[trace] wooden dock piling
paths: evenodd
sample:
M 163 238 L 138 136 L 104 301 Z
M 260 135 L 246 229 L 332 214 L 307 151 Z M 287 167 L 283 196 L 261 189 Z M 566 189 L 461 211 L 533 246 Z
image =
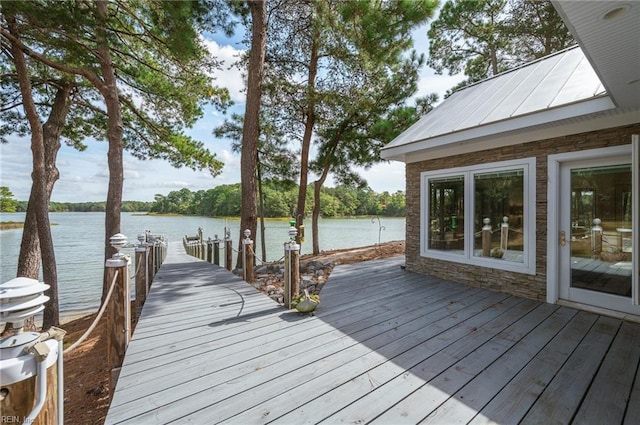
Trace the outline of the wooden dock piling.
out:
M 284 304 L 286 308 L 291 308 L 291 301 L 299 295 L 300 268 L 299 265 L 299 255 L 300 245 L 293 242 L 285 244 L 284 290 Z
M 225 244 L 225 268 L 230 271 L 232 271 L 233 267 L 232 266 L 232 255 L 233 253 L 232 240 L 228 238 L 224 240 Z
M 7 385 L 3 383 L 2 388 L 5 393 L 0 400 L 0 408 L 1 416 L 0 423 L 22 423 L 32 410 L 36 401 L 36 386 L 37 376 L 32 377 L 12 384 Z M 57 388 L 58 380 L 57 369 L 54 364 L 46 369 L 46 389 L 47 397 L 42 408 L 34 421 L 29 423 L 35 425 L 47 425 L 58 424 L 57 418 L 58 416 L 57 395 L 59 390 L 63 390 Z
M 146 262 L 147 284 L 147 293 L 150 288 L 154 276 L 153 267 L 153 245 L 148 243 L 147 242 Z
M 210 238 L 206 243 L 207 248 L 206 253 L 207 251 L 206 260 L 209 263 L 213 263 L 213 242 Z
M 254 261 L 253 242 L 247 234 L 248 230 L 245 233 L 246 237 L 243 241 L 243 268 L 244 280 L 249 283 L 253 282 L 254 278 Z
M 148 246 L 140 246 L 135 248 L 135 265 L 136 269 L 135 276 L 135 315 L 136 319 L 140 317 L 142 307 L 146 299 L 148 288 L 147 280 L 148 278 L 147 266 Z
M 109 283 L 115 285 L 113 291 L 107 313 L 107 364 L 112 372 L 111 376 L 110 387 L 113 390 L 116 384 L 120 367 L 124 358 L 125 352 L 131 337 L 131 322 L 130 301 L 129 276 L 129 257 L 121 256 L 114 258 L 108 259 L 105 264 L 107 275 L 107 279 Z
M 220 266 L 220 240 L 217 239 L 217 236 L 216 238 L 213 242 L 213 264 Z

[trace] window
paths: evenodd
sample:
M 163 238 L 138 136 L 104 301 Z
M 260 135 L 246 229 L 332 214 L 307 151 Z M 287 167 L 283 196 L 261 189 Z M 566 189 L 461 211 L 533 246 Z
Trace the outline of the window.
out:
M 505 261 L 522 262 L 524 241 L 523 224 L 524 169 L 519 169 L 506 171 L 474 174 L 474 181 L 474 214 L 474 246 L 473 255 L 478 256 L 504 259 Z
M 460 175 L 456 176 L 430 179 L 429 184 L 430 209 L 429 210 L 429 231 L 428 244 L 430 249 L 449 250 L 453 250 L 459 253 L 464 253 L 464 176 Z
M 422 241 L 421 252 L 423 256 L 531 274 L 535 274 L 535 158 L 525 160 L 511 161 L 422 173 Z

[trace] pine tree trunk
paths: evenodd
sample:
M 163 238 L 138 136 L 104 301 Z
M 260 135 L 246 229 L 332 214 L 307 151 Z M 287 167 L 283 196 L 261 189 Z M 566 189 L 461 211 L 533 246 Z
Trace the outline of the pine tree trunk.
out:
M 31 93 L 32 89 L 27 64 L 23 53 L 17 44 L 11 42 L 11 48 L 22 97 L 24 110 L 31 129 L 31 147 L 33 159 L 32 184 L 33 201 L 35 212 L 37 233 L 39 241 L 41 257 L 43 268 L 43 280 L 51 286 L 45 293 L 50 297 L 46 304 L 43 319 L 43 328 L 59 325 L 59 318 L 57 281 L 57 271 L 48 213 L 48 204 L 46 177 L 45 152 L 43 128 L 38 116 L 36 107 Z M 14 17 L 6 16 L 9 29 L 16 38 L 21 38 L 16 29 Z
M 257 161 L 257 173 L 258 195 L 259 206 L 260 216 L 260 228 L 262 263 L 266 262 L 266 251 L 265 228 L 265 222 L 264 199 L 263 184 L 262 180 L 260 160 L 258 156 Z
M 43 127 L 43 135 L 45 159 L 46 189 L 47 202 L 50 202 L 51 194 L 54 186 L 59 177 L 59 172 L 56 166 L 57 154 L 61 146 L 60 135 L 70 108 L 71 103 L 70 94 L 72 86 L 70 83 L 64 83 L 57 91 L 49 118 Z M 40 264 L 40 248 L 37 230 L 35 193 L 32 187 L 26 213 L 16 276 L 38 279 Z
M 320 253 L 319 244 L 319 220 L 321 209 L 321 203 L 320 199 L 321 189 L 328 175 L 330 167 L 330 165 L 327 161 L 324 165 L 322 174 L 318 180 L 314 182 L 314 205 L 312 215 L 312 231 L 313 241 L 312 243 L 313 255 L 317 255 Z
M 58 90 L 49 117 L 43 128 L 44 155 L 45 167 L 45 187 L 47 206 L 47 211 L 49 205 L 52 191 L 55 183 L 59 178 L 59 171 L 56 165 L 57 154 L 61 146 L 60 135 L 70 108 L 71 102 L 70 96 L 72 85 L 65 81 Z M 34 279 L 38 279 L 39 275 L 41 253 L 37 225 L 36 209 L 38 201 L 35 187 L 32 187 L 26 213 L 16 275 Z M 25 327 L 29 329 L 35 329 L 34 318 L 25 321 Z M 57 282 L 55 282 L 56 294 L 57 299 Z M 44 282 L 51 285 L 51 282 Z
M 300 180 L 295 220 L 298 228 L 297 244 L 301 243 L 300 226 L 303 224 L 305 212 L 307 188 L 308 182 L 308 168 L 311 140 L 315 123 L 315 81 L 317 76 L 318 62 L 318 54 L 320 31 L 316 28 L 314 28 L 313 38 L 310 55 L 309 70 L 307 85 L 307 107 L 305 119 L 305 130 L 303 136 L 301 149 L 300 172 Z
M 120 232 L 120 218 L 124 178 L 123 163 L 123 132 L 122 113 L 114 67 L 112 61 L 106 33 L 106 24 L 108 13 L 108 0 L 97 0 L 96 7 L 97 29 L 96 33 L 98 57 L 100 61 L 101 73 L 104 84 L 99 88 L 105 101 L 108 116 L 107 131 L 107 137 L 109 145 L 107 156 L 108 160 L 109 178 L 108 189 L 105 210 L 105 260 L 111 257 L 116 251 L 109 244 L 110 237 Z M 102 303 L 106 297 L 109 284 L 106 280 L 106 270 L 103 282 Z
M 266 0 L 248 1 L 252 19 L 252 38 L 248 69 L 247 97 L 242 138 L 241 161 L 241 211 L 240 234 L 238 242 L 239 252 L 242 248 L 242 241 L 245 229 L 250 230 L 253 238 L 255 239 L 257 224 L 256 176 L 258 141 L 260 130 L 259 117 L 266 45 L 267 24 L 266 17 Z M 242 261 L 242 256 L 239 255 L 235 266 L 240 268 Z

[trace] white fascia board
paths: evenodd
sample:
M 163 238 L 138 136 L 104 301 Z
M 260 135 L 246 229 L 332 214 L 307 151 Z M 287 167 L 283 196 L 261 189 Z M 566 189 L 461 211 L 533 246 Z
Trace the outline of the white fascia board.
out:
M 401 145 L 382 148 L 381 157 L 386 160 L 395 160 L 408 163 L 444 157 L 461 153 L 465 153 L 541 140 L 640 122 L 640 110 L 625 111 L 620 113 L 614 113 L 615 106 L 608 96 L 602 96 L 593 99 L 504 120 L 428 139 L 418 140 Z M 601 114 L 608 111 L 614 114 Z

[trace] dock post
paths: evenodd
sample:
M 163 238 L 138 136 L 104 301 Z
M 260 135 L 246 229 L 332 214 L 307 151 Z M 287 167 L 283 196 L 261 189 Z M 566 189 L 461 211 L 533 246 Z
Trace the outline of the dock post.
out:
M 140 316 L 142 307 L 146 299 L 148 288 L 148 282 L 147 284 L 148 275 L 146 267 L 147 265 L 147 256 L 148 248 L 144 240 L 144 235 L 139 235 L 138 237 L 140 244 L 135 249 L 135 306 L 135 313 L 136 321 Z
M 602 250 L 603 229 L 600 225 L 602 220 L 596 217 L 593 221 L 593 226 L 591 230 L 591 243 L 592 255 L 594 259 L 600 258 Z
M 131 321 L 130 298 L 129 271 L 130 258 L 118 252 L 111 258 L 106 260 L 105 264 L 107 281 L 114 286 L 111 300 L 109 304 L 107 318 L 107 364 L 111 370 L 110 389 L 113 394 L 125 353 L 131 337 Z M 120 233 L 110 237 L 110 244 L 117 250 L 126 245 L 126 237 Z
M 148 277 L 147 278 L 147 292 L 152 283 L 154 276 L 154 245 L 149 235 L 147 235 L 147 262 L 146 269 Z
M 224 239 L 225 247 L 225 266 L 227 270 L 232 271 L 232 256 L 233 252 L 232 241 L 230 235 L 230 229 L 225 229 L 225 241 Z
M 150 251 L 150 271 L 152 276 L 155 276 L 156 264 L 156 246 L 155 237 L 151 236 L 150 237 L 148 243 L 149 243 Z
M 253 242 L 250 238 L 251 232 L 248 228 L 244 232 L 245 239 L 242 241 L 243 247 L 243 270 L 244 280 L 249 283 L 253 282 L 254 278 L 254 261 Z
M 483 221 L 484 224 L 482 228 L 482 255 L 486 257 L 490 257 L 491 245 L 491 234 L 492 232 L 489 218 L 484 218 Z
M 206 252 L 206 261 L 209 263 L 213 263 L 213 242 L 210 237 L 207 241 L 206 243 L 207 247 Z
M 300 277 L 299 266 L 299 257 L 300 245 L 296 243 L 297 231 L 294 220 L 290 224 L 289 232 L 290 241 L 284 244 L 285 255 L 284 286 L 284 304 L 286 308 L 291 308 L 292 299 L 298 296 L 299 290 L 299 281 Z
M 161 241 L 157 238 L 155 240 L 156 249 L 155 249 L 154 270 L 154 275 L 158 271 L 162 262 L 163 253 L 162 252 L 162 245 Z
M 18 277 L 2 283 L 0 287 L 0 314 L 4 322 L 10 324 L 5 335 L 0 339 L 2 351 L 0 358 L 0 423 L 15 423 L 39 425 L 62 425 L 64 414 L 63 349 L 64 330 L 54 327 L 49 328 L 46 332 L 35 332 L 25 331 L 25 322 L 36 314 L 44 309 L 43 305 L 50 299 L 44 294 L 50 287 L 34 278 Z
M 217 234 L 213 237 L 215 238 L 213 242 L 213 263 L 216 265 L 220 266 L 220 241 Z
M 508 238 L 509 226 L 508 222 L 509 218 L 505 215 L 502 220 L 504 221 L 501 225 L 501 238 L 500 249 L 505 252 L 507 251 L 508 245 Z

